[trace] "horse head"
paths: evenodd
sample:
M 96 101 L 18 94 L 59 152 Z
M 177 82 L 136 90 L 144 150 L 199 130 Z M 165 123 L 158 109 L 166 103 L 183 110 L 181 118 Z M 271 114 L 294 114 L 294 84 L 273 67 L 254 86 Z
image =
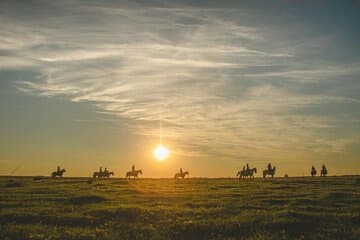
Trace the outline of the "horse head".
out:
M 142 174 L 142 170 L 141 169 L 137 171 L 139 172 L 137 173 Z

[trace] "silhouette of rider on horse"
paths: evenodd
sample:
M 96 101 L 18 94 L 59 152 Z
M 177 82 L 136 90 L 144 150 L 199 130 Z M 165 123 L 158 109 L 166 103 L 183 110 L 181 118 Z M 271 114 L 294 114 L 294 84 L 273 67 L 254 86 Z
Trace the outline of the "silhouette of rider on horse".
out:
M 327 170 L 324 164 L 322 165 L 321 176 L 325 177 L 327 174 Z

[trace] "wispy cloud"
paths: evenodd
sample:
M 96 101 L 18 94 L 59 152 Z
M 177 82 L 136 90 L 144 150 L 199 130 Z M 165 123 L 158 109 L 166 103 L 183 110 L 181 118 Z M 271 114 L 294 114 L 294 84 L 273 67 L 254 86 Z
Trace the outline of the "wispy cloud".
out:
M 134 130 L 137 134 L 154 136 L 158 134 L 158 123 L 160 115 L 164 123 L 164 138 L 177 145 L 181 154 L 222 156 L 226 158 L 245 157 L 265 158 L 267 152 L 272 150 L 327 151 L 339 152 L 344 148 L 344 144 L 352 140 L 352 136 L 344 136 L 340 141 L 327 133 L 337 130 L 338 126 L 354 120 L 334 114 L 325 118 L 311 112 L 304 115 L 296 111 L 312 107 L 319 109 L 324 104 L 334 103 L 358 105 L 360 100 L 352 96 L 332 94 L 323 90 L 305 91 L 303 86 L 351 75 L 359 75 L 358 64 L 347 66 L 336 65 L 315 59 L 310 62 L 297 55 L 300 46 L 289 41 L 282 48 L 278 41 L 259 27 L 241 24 L 241 10 L 227 9 L 204 9 L 185 6 L 145 7 L 134 4 L 111 5 L 102 6 L 95 4 L 84 6 L 75 1 L 62 5 L 53 5 L 55 15 L 44 14 L 40 19 L 30 21 L 11 19 L 11 24 L 0 25 L 0 37 L 0 51 L 6 51 L 6 56 L 0 57 L 1 69 L 30 67 L 39 73 L 39 80 L 25 79 L 17 83 L 18 90 L 42 96 L 65 96 L 72 102 L 88 101 L 97 106 L 102 114 L 110 114 L 128 118 L 140 124 L 134 124 Z M 239 12 L 238 19 L 228 19 L 227 13 Z M 69 10 L 67 15 L 61 14 Z

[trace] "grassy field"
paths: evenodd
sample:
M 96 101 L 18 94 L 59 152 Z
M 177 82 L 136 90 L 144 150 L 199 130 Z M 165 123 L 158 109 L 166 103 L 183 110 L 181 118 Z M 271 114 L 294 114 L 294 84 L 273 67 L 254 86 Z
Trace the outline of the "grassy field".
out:
M 32 178 L 15 178 L 1 177 L 0 182 L 0 239 L 207 239 L 360 239 L 360 177 L 329 177 L 325 179 L 297 178 L 266 180 L 258 179 L 254 181 L 240 182 L 234 179 L 188 179 L 184 180 L 162 179 L 150 179 L 131 181 L 118 179 L 93 181 L 86 179 L 67 178 L 60 180 L 44 179 L 36 181 Z

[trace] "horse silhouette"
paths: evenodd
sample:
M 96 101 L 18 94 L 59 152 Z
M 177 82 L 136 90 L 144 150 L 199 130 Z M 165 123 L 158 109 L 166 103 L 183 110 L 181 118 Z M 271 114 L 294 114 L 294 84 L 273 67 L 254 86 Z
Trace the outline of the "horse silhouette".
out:
M 311 177 L 312 177 L 316 176 L 317 172 L 315 168 L 312 168 L 311 173 Z
M 257 173 L 257 168 L 254 168 L 247 170 L 247 174 L 249 178 L 250 176 L 250 180 L 251 178 L 254 179 L 254 173 Z
M 267 169 L 263 170 L 263 178 L 266 178 L 267 175 L 270 175 L 272 179 L 274 177 L 276 168 L 275 166 L 271 169 Z
M 320 177 L 321 176 L 322 177 L 326 177 L 327 173 L 327 170 L 324 166 L 321 171 Z
M 247 170 L 239 170 L 241 171 L 237 171 L 239 172 L 235 175 L 239 177 L 239 181 L 240 180 L 245 177 L 245 171 Z
M 183 172 L 175 173 L 174 177 L 175 179 L 182 178 L 184 179 L 186 175 L 189 175 L 189 173 L 190 172 L 187 171 Z
M 130 180 L 131 177 L 134 177 L 134 179 L 138 178 L 138 175 L 141 174 L 142 174 L 142 170 L 136 170 L 132 171 L 128 171 L 126 174 L 126 178 L 128 178 Z
M 63 177 L 64 172 L 66 172 L 66 171 L 64 168 L 59 171 L 55 171 L 51 173 L 51 177 L 54 178 L 58 177 L 61 178 Z
M 254 173 L 257 173 L 257 168 L 250 168 L 252 169 L 247 169 L 238 171 L 237 175 L 235 176 L 239 176 L 239 180 L 244 179 L 248 177 L 251 179 L 254 179 Z
M 109 177 L 114 175 L 114 172 L 110 171 L 112 172 L 106 171 L 102 171 L 104 172 L 94 172 L 93 174 L 93 178 L 104 179 L 109 178 L 111 178 Z

